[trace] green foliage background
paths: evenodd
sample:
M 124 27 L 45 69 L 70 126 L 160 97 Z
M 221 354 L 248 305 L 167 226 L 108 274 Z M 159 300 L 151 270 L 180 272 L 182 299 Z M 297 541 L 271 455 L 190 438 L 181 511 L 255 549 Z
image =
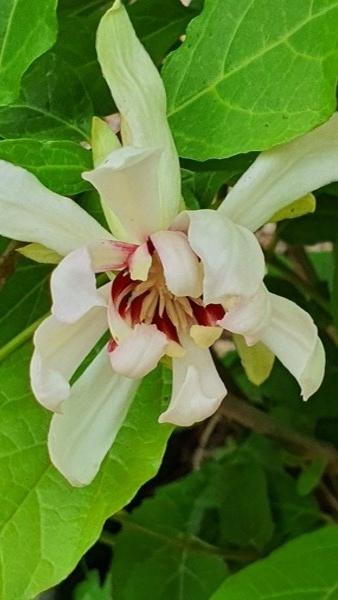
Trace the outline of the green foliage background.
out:
M 277 361 L 268 380 L 258 387 L 248 380 L 235 350 L 216 360 L 231 393 L 221 412 L 205 424 L 172 435 L 159 476 L 142 488 L 158 471 L 172 429 L 157 424 L 157 417 L 169 395 L 170 372 L 161 366 L 146 378 L 98 477 L 88 488 L 74 489 L 50 465 L 45 445 L 50 415 L 36 404 L 29 390 L 28 371 L 32 333 L 49 308 L 49 266 L 34 263 L 18 255 L 15 242 L 0 238 L 0 600 L 30 600 L 54 585 L 55 598 L 82 600 L 251 600 L 333 600 L 338 597 L 338 359 L 338 185 L 316 191 L 316 213 L 280 223 L 267 251 L 269 289 L 293 300 L 306 309 L 316 321 L 327 352 L 327 369 L 323 386 L 307 404 L 302 403 L 296 382 Z M 138 0 L 127 8 L 140 38 L 163 75 L 168 97 L 168 117 L 181 159 L 184 199 L 190 208 L 208 207 L 224 196 L 226 186 L 233 184 L 261 150 L 292 139 L 326 120 L 335 109 L 338 66 L 338 0 L 198 0 L 185 7 L 177 0 Z M 95 57 L 95 33 L 100 17 L 111 3 L 103 0 L 12 0 L 2 0 L 0 8 L 0 158 L 25 167 L 53 191 L 70 196 L 101 219 L 97 197 L 80 175 L 93 164 L 88 146 L 92 115 L 106 116 L 116 111 Z M 283 254 L 273 252 L 277 242 L 282 244 Z

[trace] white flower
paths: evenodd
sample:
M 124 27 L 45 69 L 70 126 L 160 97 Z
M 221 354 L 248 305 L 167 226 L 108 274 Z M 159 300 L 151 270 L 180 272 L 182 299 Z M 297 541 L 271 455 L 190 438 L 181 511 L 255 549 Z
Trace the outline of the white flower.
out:
M 31 174 L 4 161 L 0 162 L 0 234 L 19 240 L 37 242 L 65 256 L 51 275 L 52 313 L 36 331 L 31 369 L 32 388 L 39 402 L 54 412 L 49 435 L 49 451 L 53 463 L 73 485 L 86 485 L 95 476 L 125 417 L 141 378 L 153 369 L 165 354 L 173 358 L 173 394 L 168 408 L 160 417 L 160 422 L 189 425 L 208 417 L 215 411 L 227 392 L 216 371 L 209 349 L 223 329 L 244 335 L 249 345 L 261 340 L 297 379 L 305 399 L 316 391 L 322 380 L 324 368 L 324 352 L 311 317 L 292 302 L 268 292 L 263 283 L 265 269 L 262 251 L 253 232 L 267 221 L 278 210 L 310 191 L 338 178 L 338 116 L 334 115 L 328 123 L 298 139 L 260 155 L 231 191 L 218 210 L 180 211 L 182 207 L 178 158 L 167 122 L 165 92 L 159 74 L 135 35 L 126 12 L 118 0 L 102 19 L 98 32 L 97 46 L 100 63 L 121 115 L 123 147 L 117 147 L 94 171 L 83 174 L 98 190 L 113 233 L 108 232 L 72 201 L 49 191 Z M 108 328 L 112 341 L 97 356 L 71 388 L 69 381 L 80 364 Z M 95 272 L 117 272 L 113 281 L 97 290 Z

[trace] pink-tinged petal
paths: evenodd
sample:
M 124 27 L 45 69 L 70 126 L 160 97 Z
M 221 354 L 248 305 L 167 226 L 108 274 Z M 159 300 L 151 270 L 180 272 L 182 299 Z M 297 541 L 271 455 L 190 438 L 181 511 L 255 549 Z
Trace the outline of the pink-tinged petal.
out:
M 205 303 L 221 303 L 227 298 L 233 296 L 251 296 L 256 293 L 263 279 L 265 271 L 264 254 L 254 234 L 248 230 L 231 222 L 227 217 L 219 212 L 211 210 L 188 211 L 190 222 L 188 237 L 191 247 L 200 258 L 203 264 L 204 272 L 203 294 Z
M 160 231 L 151 235 L 151 240 L 160 258 L 163 267 L 166 283 L 169 290 L 176 296 L 182 296 L 199 297 L 202 292 L 202 280 L 203 276 L 200 262 L 190 246 L 186 235 L 179 231 Z
M 44 320 L 35 333 L 34 338 L 34 350 L 30 367 L 31 386 L 36 399 L 45 407 L 54 411 L 59 411 L 64 400 L 68 397 L 70 390 L 69 380 L 87 355 L 108 328 L 106 308 L 102 307 L 95 307 L 90 310 L 80 319 L 72 324 L 61 323 L 51 316 Z
M 167 422 L 182 426 L 190 426 L 209 417 L 215 412 L 226 395 L 227 391 L 217 372 L 209 350 L 198 348 L 190 338 L 186 336 L 180 340 L 186 352 L 182 358 L 173 358 L 173 388 L 172 397 L 168 409 L 158 417 L 160 423 Z
M 309 314 L 290 300 L 271 293 L 269 293 L 272 309 L 270 322 L 262 332 L 259 339 L 271 350 L 297 380 L 301 388 L 302 397 L 306 400 L 317 391 L 324 377 L 325 363 L 325 355 L 323 347 L 318 335 L 317 328 Z
M 137 248 L 137 245 L 118 241 L 102 240 L 89 245 L 88 249 L 91 258 L 92 268 L 95 273 L 110 271 L 121 270 L 127 267 L 129 262 L 130 258 Z
M 54 415 L 52 419 L 48 439 L 48 447 L 51 460 L 55 466 L 73 486 L 83 486 L 89 484 L 95 477 L 105 456 L 109 450 L 126 418 L 130 406 L 135 396 L 139 382 L 116 375 L 112 371 L 105 347 L 93 361 L 72 387 L 70 394 L 63 404 L 63 413 Z
M 110 358 L 113 370 L 117 373 L 133 379 L 141 378 L 154 369 L 165 352 L 165 348 L 168 342 L 166 335 L 158 330 L 155 325 L 139 324 L 132 331 L 110 354 Z
M 129 267 L 130 275 L 132 280 L 137 280 L 146 281 L 148 277 L 149 270 L 151 266 L 152 262 L 152 257 L 149 251 L 147 241 L 139 246 L 137 248 L 129 258 Z
M 124 147 L 112 152 L 103 163 L 93 170 L 82 174 L 83 178 L 92 183 L 99 193 L 105 205 L 110 208 L 128 234 L 127 242 L 143 243 L 150 233 L 169 226 L 163 217 L 159 192 L 159 183 L 158 166 L 161 153 L 161 149 Z
M 116 341 L 121 342 L 131 334 L 132 330 L 131 324 L 122 317 L 119 312 L 118 307 L 125 294 L 127 294 L 130 287 L 130 280 L 129 276 L 121 277 L 122 273 L 118 277 L 122 278 L 122 283 L 125 283 L 125 287 L 119 284 L 119 280 L 116 278 L 110 285 L 110 290 L 108 304 L 108 322 L 110 331 L 113 337 Z M 116 287 L 116 281 L 118 284 Z
M 51 278 L 51 290 L 53 302 L 52 309 L 52 314 L 60 321 L 67 323 L 72 323 L 79 319 L 89 310 L 94 306 L 106 306 L 105 301 L 96 288 L 96 281 L 91 259 L 90 255 L 86 246 L 75 250 L 66 256 L 58 265 L 53 272 Z
M 248 345 L 254 345 L 260 338 L 261 332 L 270 321 L 271 315 L 271 295 L 266 289 L 263 284 L 254 296 L 248 298 L 244 297 L 238 297 L 230 300 L 223 318 L 217 323 L 225 329 L 234 333 L 243 335 Z

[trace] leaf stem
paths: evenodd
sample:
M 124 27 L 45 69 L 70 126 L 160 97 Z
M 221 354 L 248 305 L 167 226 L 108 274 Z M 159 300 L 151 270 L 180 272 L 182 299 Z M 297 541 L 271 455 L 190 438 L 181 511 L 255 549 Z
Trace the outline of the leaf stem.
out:
M 11 353 L 21 346 L 27 341 L 31 338 L 37 328 L 40 324 L 49 314 L 45 314 L 44 316 L 39 318 L 27 327 L 3 346 L 0 349 L 0 362 L 7 358 Z

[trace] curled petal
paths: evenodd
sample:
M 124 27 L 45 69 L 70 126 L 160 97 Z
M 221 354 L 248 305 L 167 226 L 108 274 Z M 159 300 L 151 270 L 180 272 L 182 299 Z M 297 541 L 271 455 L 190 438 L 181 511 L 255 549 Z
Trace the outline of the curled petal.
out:
M 271 314 L 271 296 L 263 284 L 256 293 L 256 294 L 249 298 L 241 297 L 234 298 L 230 300 L 229 304 L 226 308 L 226 312 L 224 316 L 218 323 L 223 328 L 234 333 L 243 335 L 246 341 L 249 346 L 253 345 L 259 340 L 262 329 L 270 322 Z
M 214 303 L 221 303 L 226 298 L 232 296 L 251 296 L 255 294 L 263 279 L 265 270 L 264 258 L 263 253 L 257 240 L 253 233 L 246 229 L 231 222 L 226 216 L 219 212 L 211 210 L 189 211 L 190 225 L 188 231 L 188 239 L 193 250 L 201 259 L 204 270 L 204 277 L 203 290 L 205 304 Z
M 83 247 L 75 250 L 65 257 L 54 270 L 51 277 L 51 290 L 53 302 L 52 309 L 52 314 L 60 321 L 67 323 L 72 323 L 79 319 L 89 310 L 94 306 L 106 306 L 105 300 L 96 288 L 96 280 L 92 265 L 91 257 L 87 248 Z
M 31 384 L 34 395 L 41 404 L 50 410 L 58 411 L 64 400 L 68 397 L 70 390 L 69 380 L 87 355 L 107 329 L 107 316 L 105 307 L 94 307 L 80 319 L 72 324 L 61 323 L 51 316 L 44 320 L 35 333 L 34 338 L 34 349 L 30 369 Z
M 325 355 L 323 347 L 318 335 L 317 328 L 309 314 L 291 301 L 274 294 L 270 294 L 272 310 L 270 323 L 261 333 L 260 340 L 270 349 L 297 380 L 301 388 L 302 397 L 306 400 L 317 391 L 324 377 L 325 363 Z
M 94 170 L 83 173 L 83 178 L 91 182 L 98 191 L 105 206 L 109 206 L 127 233 L 129 242 L 143 243 L 150 233 L 166 227 L 167 223 L 163 219 L 159 189 L 159 163 L 161 150 L 150 148 L 143 149 L 128 147 L 124 147 L 111 153 L 104 162 Z
M 151 236 L 151 239 L 163 265 L 164 274 L 167 286 L 171 292 L 177 296 L 182 296 L 199 297 L 202 292 L 202 273 L 199 261 L 196 255 L 191 249 L 186 235 L 178 231 L 159 231 Z
M 52 192 L 42 185 L 37 178 L 24 169 L 4 161 L 0 161 L 0 234 L 13 239 L 30 242 L 37 242 L 63 256 L 77 248 L 88 243 L 88 240 L 110 239 L 113 237 L 101 225 L 73 201 L 67 198 Z
M 166 94 L 160 75 L 135 33 L 127 12 L 122 3 L 117 0 L 111 9 L 106 12 L 99 25 L 97 36 L 97 49 L 99 61 L 105 78 L 121 115 L 121 131 L 124 145 L 129 145 L 139 148 L 160 148 L 162 151 L 158 165 L 158 176 L 160 201 L 156 211 L 160 210 L 162 225 L 156 229 L 164 229 L 170 225 L 177 213 L 181 201 L 180 184 L 180 174 L 178 158 L 166 117 Z M 152 221 L 154 217 L 148 212 L 148 218 Z
M 292 202 L 329 183 L 338 180 L 338 113 L 335 113 L 326 123 L 306 134 L 266 152 L 262 152 L 229 193 L 218 210 L 234 221 L 254 231 L 267 222 L 277 212 Z
M 138 324 L 131 332 L 110 354 L 110 358 L 113 370 L 117 373 L 133 379 L 141 378 L 154 369 L 165 352 L 165 350 L 168 340 L 165 334 L 159 331 L 155 325 Z
M 127 415 L 128 410 L 136 392 L 139 382 L 116 375 L 112 371 L 105 347 L 72 387 L 69 397 L 64 401 L 62 414 L 56 414 L 52 417 L 48 440 L 48 446 L 51 459 L 54 465 L 73 486 L 83 486 L 89 484 L 96 475 L 105 456 L 112 444 Z
M 173 358 L 173 388 L 172 397 L 168 409 L 158 417 L 160 423 L 167 422 L 182 426 L 189 426 L 210 416 L 216 411 L 227 392 L 225 387 L 217 372 L 209 350 L 197 347 L 187 335 L 181 341 L 183 348 L 187 351 L 182 358 Z

